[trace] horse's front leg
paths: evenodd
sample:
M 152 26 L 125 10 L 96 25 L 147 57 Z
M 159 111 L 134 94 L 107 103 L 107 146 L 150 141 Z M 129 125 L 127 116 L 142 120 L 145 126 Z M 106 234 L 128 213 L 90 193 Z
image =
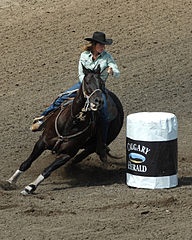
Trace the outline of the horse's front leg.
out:
M 29 169 L 32 164 L 42 153 L 46 148 L 44 143 L 42 139 L 39 139 L 36 143 L 31 154 L 30 155 L 20 166 L 11 177 L 7 180 L 6 181 L 10 186 L 10 188 L 6 188 L 6 184 L 4 185 L 4 189 L 9 190 L 7 189 L 11 189 L 11 185 L 15 185 L 20 175 L 28 169 Z
M 52 172 L 57 169 L 63 165 L 71 159 L 71 156 L 70 156 L 66 154 L 62 154 L 58 156 L 57 156 L 55 161 L 50 165 L 46 168 L 44 169 L 43 173 L 38 176 L 36 180 L 31 183 L 27 186 L 25 188 L 21 193 L 23 195 L 27 195 L 31 194 L 37 189 L 38 185 L 51 175 Z

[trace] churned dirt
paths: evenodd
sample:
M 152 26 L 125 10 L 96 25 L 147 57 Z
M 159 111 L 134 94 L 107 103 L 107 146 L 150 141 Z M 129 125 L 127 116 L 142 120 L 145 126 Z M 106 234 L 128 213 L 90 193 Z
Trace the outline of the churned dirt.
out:
M 19 180 L 16 190 L 8 191 L 0 189 L 0 240 L 17 239 L 27 240 L 32 239 L 69 240 L 80 239 L 103 240 L 174 239 L 192 239 L 192 105 L 192 0 L 169 1 L 165 0 L 112 0 L 108 1 L 74 0 L 0 0 L 0 131 L 0 176 L 1 180 L 7 180 L 19 166 L 29 155 L 40 133 L 31 133 L 29 128 L 33 118 L 41 113 L 57 95 L 77 81 L 77 69 L 79 56 L 81 51 L 80 46 L 85 43 L 84 38 L 92 36 L 93 31 L 105 31 L 108 38 L 114 39 L 114 44 L 106 49 L 114 56 L 122 75 L 119 79 L 108 78 L 107 87 L 118 95 L 124 107 L 125 117 L 131 113 L 143 111 L 159 111 L 175 113 L 178 120 L 178 169 L 179 185 L 175 188 L 158 190 L 136 189 L 129 188 L 125 183 L 126 161 L 126 117 L 121 133 L 111 146 L 112 153 L 118 156 L 123 155 L 121 160 L 109 159 L 110 165 L 104 166 L 100 161 L 98 157 L 94 154 L 75 167 L 66 166 L 56 171 L 41 184 L 34 195 L 24 197 L 19 193 L 23 188 L 38 176 L 41 172 L 54 158 L 50 152 L 44 153 Z

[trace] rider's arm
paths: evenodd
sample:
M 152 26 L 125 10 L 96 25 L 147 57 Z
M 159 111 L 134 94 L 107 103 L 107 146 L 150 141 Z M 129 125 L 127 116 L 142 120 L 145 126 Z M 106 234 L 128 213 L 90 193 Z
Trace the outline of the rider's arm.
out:
M 109 53 L 105 52 L 99 57 L 98 58 L 92 66 L 91 67 L 90 61 L 91 63 L 90 59 L 92 55 L 89 55 L 91 54 L 87 52 L 83 52 L 80 56 L 78 69 L 79 77 L 79 81 L 82 82 L 84 77 L 83 69 L 82 64 L 86 67 L 93 69 L 93 67 L 100 65 L 101 69 L 101 77 L 105 82 L 108 76 L 107 71 L 108 67 L 112 68 L 112 72 L 111 72 L 114 77 L 119 77 L 120 73 L 117 65 L 115 61 L 111 55 Z
M 112 56 L 108 53 L 108 66 L 112 68 L 112 75 L 115 77 L 119 77 L 120 76 L 120 72 L 116 63 Z
M 78 70 L 79 81 L 82 82 L 84 78 L 85 75 L 84 74 L 82 64 L 84 65 L 85 60 L 83 59 L 85 58 L 83 53 L 81 53 L 79 61 Z

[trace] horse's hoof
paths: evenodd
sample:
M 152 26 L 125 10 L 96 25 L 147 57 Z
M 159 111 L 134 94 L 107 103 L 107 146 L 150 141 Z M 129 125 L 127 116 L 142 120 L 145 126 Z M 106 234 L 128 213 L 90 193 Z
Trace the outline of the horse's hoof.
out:
M 16 190 L 17 188 L 16 184 L 14 183 L 12 183 L 7 180 L 8 181 L 0 181 L 0 188 L 2 188 L 2 189 L 7 191 L 12 190 Z
M 25 196 L 32 194 L 33 194 L 34 190 L 35 192 L 36 186 L 34 185 L 30 185 L 26 186 L 24 190 L 21 191 L 21 194 Z

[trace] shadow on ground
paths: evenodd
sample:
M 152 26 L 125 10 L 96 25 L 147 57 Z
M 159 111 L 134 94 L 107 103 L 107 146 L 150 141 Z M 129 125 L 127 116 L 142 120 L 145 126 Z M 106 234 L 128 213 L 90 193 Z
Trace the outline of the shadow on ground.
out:
M 125 183 L 125 174 L 126 170 L 125 169 L 124 164 L 117 163 L 117 165 L 113 163 L 113 164 L 108 165 L 106 166 L 101 164 L 100 166 L 92 166 L 88 164 L 70 165 L 67 166 L 61 170 L 61 173 L 65 183 L 67 182 L 68 186 L 62 187 L 55 187 L 52 191 L 59 190 L 60 190 L 68 188 L 73 188 L 81 186 L 81 187 L 96 186 L 106 185 L 119 184 Z
M 192 177 L 183 177 L 179 178 L 179 186 L 185 186 L 192 185 Z

